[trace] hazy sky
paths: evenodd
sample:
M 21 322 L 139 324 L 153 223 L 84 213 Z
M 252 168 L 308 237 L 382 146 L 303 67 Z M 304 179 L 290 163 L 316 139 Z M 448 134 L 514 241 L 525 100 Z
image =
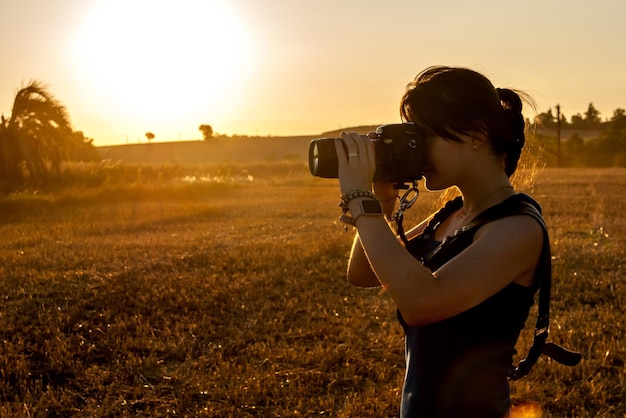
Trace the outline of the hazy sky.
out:
M 16 90 L 32 79 L 42 81 L 68 109 L 75 130 L 81 130 L 99 145 L 145 142 L 145 131 L 154 132 L 157 141 L 200 138 L 199 124 L 210 124 L 217 133 L 280 136 L 318 133 L 351 126 L 399 121 L 398 103 L 406 85 L 421 69 L 438 64 L 472 67 L 489 77 L 497 87 L 514 87 L 532 94 L 541 113 L 559 103 L 565 116 L 584 112 L 591 101 L 605 119 L 611 117 L 615 109 L 626 107 L 626 0 L 537 0 L 509 2 L 501 0 L 445 1 L 391 0 L 0 0 L 0 112 L 9 115 Z

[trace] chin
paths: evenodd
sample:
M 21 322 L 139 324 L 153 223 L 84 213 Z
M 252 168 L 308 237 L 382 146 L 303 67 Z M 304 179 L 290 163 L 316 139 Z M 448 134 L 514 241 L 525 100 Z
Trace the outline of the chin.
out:
M 424 186 L 426 190 L 431 191 L 437 191 L 444 190 L 450 187 L 452 186 L 448 184 L 441 184 L 443 183 L 437 181 L 435 178 L 431 178 L 424 176 Z
M 432 191 L 442 190 L 443 188 L 433 179 L 425 175 L 424 178 L 424 186 L 427 190 Z

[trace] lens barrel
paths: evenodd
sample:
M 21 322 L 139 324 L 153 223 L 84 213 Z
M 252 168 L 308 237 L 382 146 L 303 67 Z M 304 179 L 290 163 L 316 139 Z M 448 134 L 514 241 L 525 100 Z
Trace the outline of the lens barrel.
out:
M 311 141 L 309 149 L 309 166 L 311 174 L 314 176 L 325 178 L 338 178 L 338 160 L 335 145 L 336 138 L 320 138 Z

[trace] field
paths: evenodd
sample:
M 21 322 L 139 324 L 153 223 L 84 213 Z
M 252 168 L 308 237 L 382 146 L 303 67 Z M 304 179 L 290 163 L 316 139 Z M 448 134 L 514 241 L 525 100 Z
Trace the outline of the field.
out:
M 404 368 L 402 330 L 396 320 L 394 306 L 384 291 L 357 289 L 347 284 L 343 275 L 353 231 L 345 232 L 338 222 L 338 188 L 335 181 L 310 177 L 304 163 L 274 163 L 218 175 L 188 177 L 186 181 L 143 184 L 140 177 L 132 184 L 50 193 L 25 193 L 0 199 L 0 294 L 4 301 L 0 313 L 0 417 L 131 416 L 281 417 L 396 417 Z M 626 417 L 624 325 L 623 307 L 625 303 L 626 170 L 545 170 L 540 174 L 531 193 L 542 203 L 552 239 L 554 266 L 551 340 L 583 353 L 585 359 L 574 369 L 541 359 L 529 376 L 512 384 L 515 417 Z M 407 215 L 406 223 L 425 216 L 433 207 L 437 194 L 425 192 Z M 517 349 L 525 354 L 535 322 L 532 316 Z

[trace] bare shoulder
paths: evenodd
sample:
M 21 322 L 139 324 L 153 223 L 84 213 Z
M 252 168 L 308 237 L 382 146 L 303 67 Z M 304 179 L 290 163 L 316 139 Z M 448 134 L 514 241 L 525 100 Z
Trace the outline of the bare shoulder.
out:
M 499 256 L 500 260 L 506 262 L 500 267 L 516 273 L 511 279 L 519 284 L 526 286 L 531 286 L 535 276 L 535 271 L 539 263 L 544 244 L 544 234 L 543 227 L 538 220 L 531 216 L 525 215 L 514 215 L 486 224 L 476 233 L 474 242 L 485 252 Z
M 539 244 L 543 244 L 544 234 L 543 227 L 537 219 L 530 215 L 520 214 L 506 217 L 487 223 L 478 230 L 475 236 L 475 241 L 482 238 L 498 240 L 503 239 L 512 242 L 525 243 L 523 242 L 532 241 Z

